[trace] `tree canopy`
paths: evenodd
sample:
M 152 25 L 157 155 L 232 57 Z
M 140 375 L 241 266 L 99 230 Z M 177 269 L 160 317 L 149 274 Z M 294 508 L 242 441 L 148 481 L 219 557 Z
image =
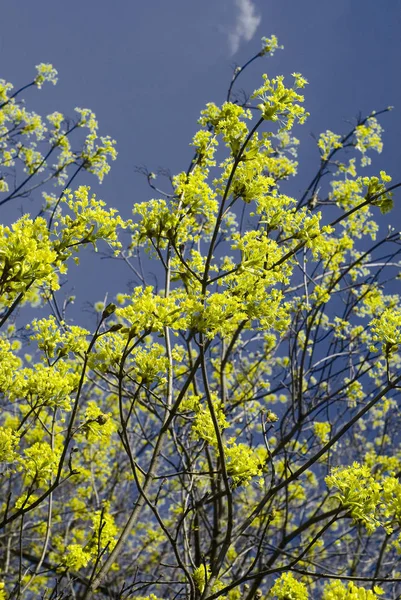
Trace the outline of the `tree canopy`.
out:
M 237 80 L 250 63 L 281 48 L 275 35 L 262 40 L 262 50 L 234 72 L 224 104 L 209 103 L 201 113 L 187 168 L 173 176 L 143 170 L 155 198 L 134 204 L 132 220 L 124 220 L 78 180 L 84 170 L 102 180 L 116 156 L 114 140 L 100 135 L 93 111 L 78 108 L 75 120 L 56 112 L 44 117 L 26 109 L 23 94 L 58 78 L 52 65 L 40 64 L 33 82 L 14 92 L 11 84 L 0 79 L 0 205 L 43 194 L 36 215 L 26 214 L 10 226 L 0 227 L 0 488 L 1 599 L 46 598 L 168 600 L 260 599 L 307 600 L 397 599 L 401 592 L 401 462 L 399 392 L 401 381 L 401 311 L 399 307 L 400 233 L 384 221 L 393 204 L 393 191 L 400 187 L 385 171 L 374 173 L 370 155 L 383 149 L 380 118 L 389 108 L 361 117 L 345 133 L 323 132 L 316 141 L 320 159 L 310 184 L 298 199 L 285 193 L 287 180 L 297 174 L 298 141 L 292 132 L 308 118 L 302 91 L 308 81 L 297 72 L 290 81 L 266 75 L 251 96 L 236 91 Z M 72 320 L 63 285 L 85 247 L 107 249 L 110 259 L 123 261 L 137 282 L 127 293 L 112 289 L 113 303 L 97 302 L 97 323 L 93 330 Z M 121 229 L 130 234 L 130 244 L 122 242 Z M 150 285 L 150 264 L 158 279 Z

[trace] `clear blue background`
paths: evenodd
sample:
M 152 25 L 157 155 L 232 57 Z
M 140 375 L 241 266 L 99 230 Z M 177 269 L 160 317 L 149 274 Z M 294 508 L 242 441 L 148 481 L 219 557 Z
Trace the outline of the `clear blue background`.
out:
M 196 129 L 199 112 L 208 101 L 223 102 L 234 65 L 240 65 L 260 49 L 260 38 L 275 33 L 285 48 L 272 58 L 264 58 L 254 63 L 239 85 L 250 92 L 259 85 L 261 73 L 290 75 L 294 71 L 300 72 L 311 82 L 305 91 L 307 110 L 312 114 L 305 125 L 294 132 L 301 140 L 299 176 L 288 185 L 286 192 L 299 195 L 318 167 L 318 154 L 311 135 L 327 129 L 343 134 L 350 126 L 346 121 L 393 104 L 396 109 L 383 117 L 381 122 L 385 129 L 383 154 L 374 157 L 373 170 L 385 169 L 397 183 L 401 178 L 401 2 L 397 0 L 337 0 L 333 2 L 322 0 L 116 0 L 112 2 L 103 0 L 35 1 L 21 0 L 2 5 L 0 28 L 0 76 L 18 86 L 32 80 L 35 64 L 51 61 L 60 73 L 57 87 L 46 85 L 41 92 L 31 88 L 27 93 L 27 106 L 43 114 L 57 110 L 72 116 L 75 106 L 92 108 L 97 115 L 101 133 L 116 138 L 119 156 L 101 187 L 91 178 L 92 189 L 111 206 L 117 207 L 125 218 L 131 217 L 132 203 L 144 201 L 152 196 L 145 180 L 135 173 L 134 166 L 143 165 L 154 171 L 163 166 L 174 173 L 186 168 L 192 154 L 188 144 Z M 125 290 L 130 274 L 124 265 L 99 260 L 86 251 L 81 270 L 71 266 L 68 293 L 74 285 L 78 308 L 82 309 L 84 301 L 95 301 Z M 41 201 L 38 193 L 34 208 L 24 199 L 24 210 L 35 214 Z M 392 217 L 395 226 L 400 222 L 401 210 L 397 207 Z M 22 200 L 6 211 L 20 211 Z M 401 205 L 400 193 L 395 203 Z

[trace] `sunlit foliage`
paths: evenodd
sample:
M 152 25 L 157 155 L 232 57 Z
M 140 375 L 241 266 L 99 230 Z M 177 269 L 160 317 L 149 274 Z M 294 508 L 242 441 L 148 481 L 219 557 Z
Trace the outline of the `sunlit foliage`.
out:
M 391 176 L 370 166 L 372 151 L 382 151 L 381 112 L 369 114 L 345 134 L 324 131 L 316 142 L 321 164 L 303 195 L 295 199 L 289 192 L 288 179 L 297 175 L 298 141 L 292 131 L 308 119 L 303 91 L 308 81 L 298 72 L 290 80 L 264 75 L 260 87 L 245 100 L 234 94 L 234 85 L 246 66 L 280 48 L 276 36 L 262 39 L 262 50 L 235 72 L 224 104 L 209 103 L 201 113 L 188 167 L 169 179 L 164 191 L 162 175 L 144 173 L 157 197 L 134 204 L 132 220 L 124 220 L 77 179 L 83 170 L 103 180 L 116 156 L 115 141 L 98 135 L 95 114 L 79 107 L 75 122 L 56 112 L 44 118 L 24 107 L 22 92 L 58 80 L 52 65 L 38 65 L 35 80 L 14 93 L 12 85 L 0 80 L 0 205 L 42 192 L 43 206 L 0 230 L 0 487 L 1 598 L 79 598 L 227 600 L 275 599 L 280 600 L 373 600 L 382 596 L 394 600 L 401 594 L 401 457 L 399 409 L 401 318 L 398 292 L 400 233 L 384 222 L 393 205 Z M 115 302 L 95 304 L 96 327 L 72 322 L 62 285 L 81 250 L 108 246 L 110 258 L 124 262 L 136 278 L 130 291 L 110 290 Z M 149 265 L 156 274 L 156 282 L 146 275 Z M 122 241 L 121 229 L 129 233 L 129 243 Z M 77 144 L 70 141 L 81 128 Z

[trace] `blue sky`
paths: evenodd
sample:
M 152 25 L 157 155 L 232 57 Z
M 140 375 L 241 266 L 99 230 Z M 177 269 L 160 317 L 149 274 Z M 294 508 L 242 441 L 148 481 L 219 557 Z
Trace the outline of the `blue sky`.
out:
M 318 165 L 318 155 L 311 136 L 328 128 L 341 134 L 349 127 L 346 123 L 360 113 L 365 114 L 393 104 L 396 109 L 382 118 L 385 145 L 382 155 L 374 158 L 373 169 L 377 172 L 384 167 L 398 182 L 401 178 L 401 72 L 401 0 L 337 0 L 333 2 L 318 0 L 139 0 L 107 2 L 103 0 L 25 1 L 4 4 L 0 28 L 0 77 L 19 85 L 32 80 L 35 64 L 51 61 L 60 73 L 58 86 L 45 86 L 42 91 L 28 90 L 27 106 L 44 114 L 56 110 L 72 115 L 75 106 L 90 107 L 97 114 L 101 133 L 116 138 L 119 155 L 101 188 L 92 180 L 93 188 L 109 205 L 117 207 L 125 218 L 130 217 L 132 204 L 150 198 L 146 182 L 135 173 L 135 165 L 144 165 L 151 170 L 163 167 L 175 172 L 185 169 L 191 154 L 188 144 L 197 127 L 196 122 L 199 112 L 208 101 L 223 102 L 234 65 L 241 64 L 260 49 L 260 37 L 275 33 L 285 48 L 273 57 L 256 61 L 240 85 L 249 92 L 258 86 L 262 73 L 290 75 L 294 71 L 301 72 L 311 83 L 305 90 L 306 106 L 311 115 L 306 124 L 294 132 L 301 141 L 299 177 L 290 183 L 287 192 L 297 196 Z M 101 263 L 102 277 L 97 270 L 98 262 L 88 255 L 83 261 L 86 276 L 70 273 L 81 305 L 83 299 L 99 300 L 107 290 L 112 295 L 123 290 L 130 275 L 122 266 Z M 29 200 L 24 210 L 30 211 Z

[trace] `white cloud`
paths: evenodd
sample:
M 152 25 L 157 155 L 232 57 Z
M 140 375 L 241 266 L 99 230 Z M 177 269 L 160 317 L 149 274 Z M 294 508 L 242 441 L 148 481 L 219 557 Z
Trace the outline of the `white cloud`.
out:
M 234 55 L 237 51 L 243 41 L 249 42 L 253 37 L 261 21 L 261 16 L 257 14 L 255 5 L 253 4 L 252 0 L 235 0 L 237 14 L 235 22 L 228 34 L 228 41 L 231 54 Z

